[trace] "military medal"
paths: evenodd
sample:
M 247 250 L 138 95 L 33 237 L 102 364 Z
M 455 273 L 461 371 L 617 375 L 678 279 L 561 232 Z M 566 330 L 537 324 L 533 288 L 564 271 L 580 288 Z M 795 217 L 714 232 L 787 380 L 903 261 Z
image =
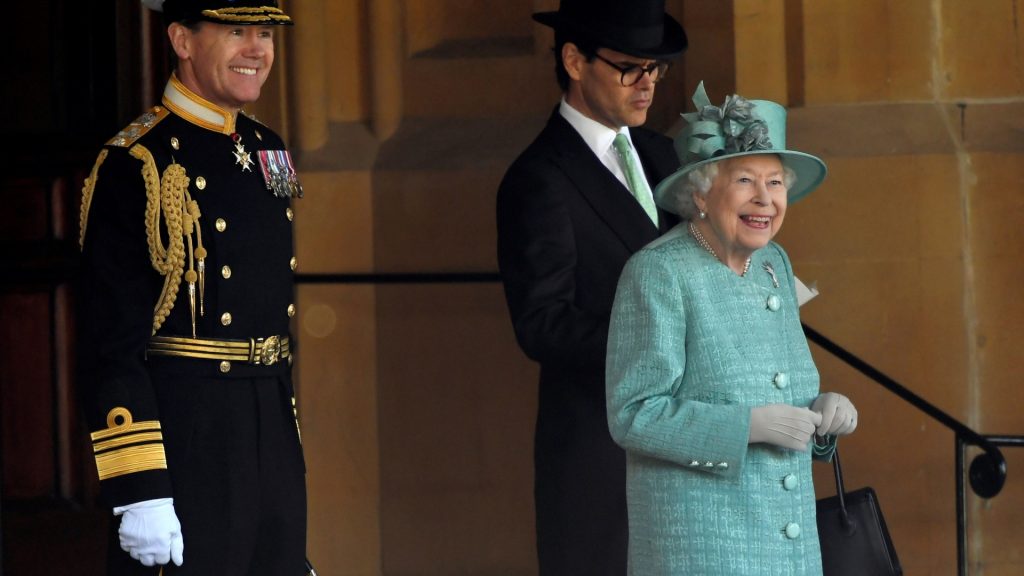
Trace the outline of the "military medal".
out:
M 253 165 L 253 161 L 251 160 L 250 153 L 245 150 L 244 146 L 241 142 L 241 135 L 235 133 L 231 135 L 231 137 L 235 144 L 235 150 L 233 154 L 236 160 L 236 164 L 242 166 L 242 171 L 251 171 L 251 166 Z
M 287 150 L 261 150 L 257 152 L 260 167 L 267 189 L 272 191 L 276 197 L 303 197 L 303 190 L 298 181 L 296 172 L 290 154 Z

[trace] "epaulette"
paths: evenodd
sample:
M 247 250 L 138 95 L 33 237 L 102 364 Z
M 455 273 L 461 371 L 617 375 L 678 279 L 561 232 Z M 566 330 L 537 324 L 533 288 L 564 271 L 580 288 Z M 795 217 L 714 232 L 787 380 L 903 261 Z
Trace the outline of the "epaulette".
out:
M 151 110 L 141 115 L 126 127 L 120 131 L 105 144 L 109 146 L 126 147 L 131 146 L 142 136 L 169 114 L 168 110 L 161 106 L 154 106 Z

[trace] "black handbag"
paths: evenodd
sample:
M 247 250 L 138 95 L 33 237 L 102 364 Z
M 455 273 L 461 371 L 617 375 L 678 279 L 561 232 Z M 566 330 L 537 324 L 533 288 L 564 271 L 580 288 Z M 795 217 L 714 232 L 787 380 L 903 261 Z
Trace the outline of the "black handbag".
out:
M 838 449 L 832 457 L 838 495 L 817 500 L 817 524 L 823 563 L 823 576 L 901 576 L 903 572 L 895 551 L 874 490 L 868 486 L 849 493 L 845 492 Z

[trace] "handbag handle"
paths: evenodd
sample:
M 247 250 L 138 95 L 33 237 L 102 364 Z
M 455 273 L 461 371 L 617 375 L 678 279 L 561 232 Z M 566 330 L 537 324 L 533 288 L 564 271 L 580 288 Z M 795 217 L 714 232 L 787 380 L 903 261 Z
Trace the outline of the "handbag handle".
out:
M 833 451 L 832 460 L 834 470 L 838 500 L 840 507 L 841 522 L 846 533 L 851 534 L 856 531 L 856 525 L 850 518 L 847 509 L 845 499 L 845 490 L 838 448 Z

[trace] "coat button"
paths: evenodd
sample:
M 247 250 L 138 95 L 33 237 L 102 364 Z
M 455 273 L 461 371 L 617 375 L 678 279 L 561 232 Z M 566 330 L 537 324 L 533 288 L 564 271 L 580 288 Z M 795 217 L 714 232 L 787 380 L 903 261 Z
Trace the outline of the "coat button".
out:
M 232 321 L 232 317 L 230 313 L 225 312 L 221 317 L 221 321 L 222 325 L 226 326 L 230 325 Z
M 779 389 L 785 389 L 788 385 L 788 376 L 785 372 L 780 372 L 775 374 L 773 381 L 774 385 Z
M 228 373 L 231 369 L 231 363 L 228 361 L 222 361 L 219 366 L 220 372 L 224 373 Z
M 196 187 L 200 190 L 204 190 L 206 186 L 207 183 L 204 177 L 200 176 L 198 176 L 195 180 Z
M 778 311 L 781 306 L 781 301 L 779 297 L 773 294 L 768 297 L 767 302 L 767 308 L 772 311 Z
M 224 232 L 227 226 L 227 225 L 226 221 L 222 218 L 218 218 L 216 221 L 215 226 L 217 231 L 220 232 Z
M 289 262 L 289 265 L 292 271 L 295 271 L 297 267 L 297 261 L 296 257 L 292 257 Z
M 293 317 L 295 315 L 296 309 L 295 305 L 290 303 L 287 309 L 287 313 L 289 317 Z
M 173 149 L 175 150 L 179 150 L 180 148 L 180 144 L 179 140 L 175 137 L 170 138 L 170 144 Z
M 286 209 L 286 216 L 289 221 L 293 221 L 294 217 L 294 213 L 292 209 L 290 207 Z
M 785 534 L 788 539 L 796 539 L 800 536 L 801 530 L 797 523 L 789 523 L 785 528 Z
M 790 491 L 794 490 L 798 486 L 799 482 L 796 476 L 792 474 L 789 474 L 784 477 L 783 482 L 783 486 L 785 490 Z
M 232 272 L 230 267 L 226 265 L 222 267 L 221 273 L 223 278 L 228 280 L 231 276 Z

